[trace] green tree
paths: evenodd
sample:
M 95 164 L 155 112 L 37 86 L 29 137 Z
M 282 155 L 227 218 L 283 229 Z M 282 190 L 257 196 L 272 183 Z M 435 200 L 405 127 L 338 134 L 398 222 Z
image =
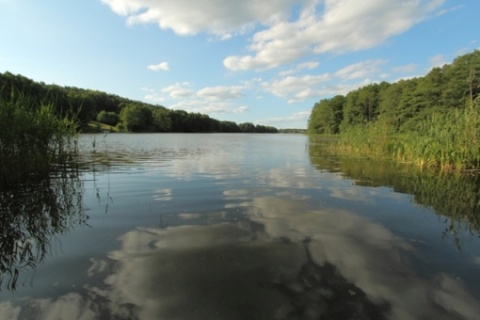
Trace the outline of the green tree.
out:
M 141 105 L 133 104 L 129 104 L 123 108 L 120 114 L 120 118 L 123 124 L 124 128 L 128 131 L 136 132 L 143 131 L 147 130 L 152 122 L 152 114 L 150 109 Z
M 182 110 L 170 110 L 169 113 L 168 113 L 172 123 L 171 128 L 173 132 L 186 132 L 186 128 L 188 127 L 188 122 L 189 122 L 188 118 L 188 114 L 186 111 Z
M 380 96 L 379 107 L 379 120 L 384 123 L 388 126 L 394 128 L 394 131 L 398 131 L 402 122 L 402 118 L 399 112 L 399 106 L 403 93 L 406 81 L 402 80 L 395 84 L 390 86 L 381 92 Z
M 323 99 L 316 103 L 315 104 L 308 122 L 308 132 L 318 134 L 335 134 L 339 133 L 340 122 L 341 123 L 343 119 L 343 110 L 345 102 L 345 97 L 341 95 L 337 95 L 331 99 Z
M 364 124 L 364 115 L 363 108 L 357 103 L 358 99 L 358 91 L 353 91 L 348 93 L 346 97 L 343 112 L 343 119 L 340 125 L 340 129 L 342 132 L 347 130 L 350 128 L 360 124 Z
M 220 124 L 221 132 L 229 132 L 227 133 L 241 132 L 241 130 L 238 124 L 232 121 L 221 121 Z
M 167 132 L 171 131 L 172 126 L 172 122 L 170 118 L 167 110 L 163 108 L 158 107 L 153 109 L 152 110 L 152 119 L 154 130 L 157 132 Z
M 447 106 L 463 106 L 467 103 L 472 104 L 473 100 L 480 92 L 480 51 L 477 50 L 472 53 L 458 57 L 454 60 L 452 64 L 443 66 L 444 77 L 447 81 L 447 85 L 443 91 L 443 98 Z
M 116 113 L 112 112 L 108 112 L 103 110 L 99 112 L 97 116 L 97 121 L 101 123 L 107 124 L 113 126 L 115 126 L 119 121 L 119 117 Z
M 243 123 L 239 124 L 239 126 L 242 132 L 247 133 L 251 133 L 255 132 L 255 126 L 254 124 L 250 122 L 245 122 L 247 123 Z
M 331 99 L 323 99 L 315 104 L 309 119 L 308 125 L 308 129 L 310 133 L 317 134 L 329 134 L 333 132 L 331 132 L 330 123 L 334 121 L 334 116 L 333 111 L 331 105 Z

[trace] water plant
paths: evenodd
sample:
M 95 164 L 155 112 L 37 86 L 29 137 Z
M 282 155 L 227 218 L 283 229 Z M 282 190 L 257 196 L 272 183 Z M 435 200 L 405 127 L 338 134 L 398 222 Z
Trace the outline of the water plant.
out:
M 22 269 L 34 268 L 37 262 L 42 261 L 48 251 L 49 241 L 55 234 L 62 233 L 72 225 L 85 222 L 87 218 L 82 208 L 81 193 L 81 183 L 76 157 L 75 137 L 76 125 L 75 120 L 58 116 L 51 104 L 38 102 L 24 95 L 13 92 L 9 97 L 0 98 L 0 290 L 3 283 L 9 290 L 15 290 Z
M 480 167 L 480 98 L 476 98 L 465 107 L 453 109 L 447 112 L 433 112 L 417 123 L 415 130 L 399 133 L 381 121 L 353 127 L 340 134 L 332 143 L 328 143 L 325 147 L 334 152 L 364 157 L 387 158 L 403 162 L 414 163 L 422 167 L 427 167 L 447 171 L 477 171 Z
M 71 148 L 74 144 L 74 138 L 76 130 L 76 123 L 74 119 L 59 117 L 51 104 L 38 102 L 27 96 L 13 92 L 9 98 L 0 98 L 0 185 L 4 187 L 21 182 L 25 176 L 32 175 L 48 174 L 51 165 L 57 160 L 71 155 Z

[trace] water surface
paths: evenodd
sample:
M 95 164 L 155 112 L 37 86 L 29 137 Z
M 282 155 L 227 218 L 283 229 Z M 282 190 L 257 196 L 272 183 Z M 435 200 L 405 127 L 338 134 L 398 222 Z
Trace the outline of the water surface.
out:
M 32 268 L 22 268 L 15 291 L 2 287 L 0 294 L 0 319 L 455 319 L 477 319 L 480 312 L 480 249 L 478 216 L 479 184 L 476 177 L 441 176 L 418 172 L 408 166 L 363 159 L 339 158 L 328 155 L 302 135 L 260 134 L 111 134 L 107 135 L 82 135 L 79 140 L 81 166 L 79 174 L 70 185 L 55 189 L 57 194 L 73 194 L 81 203 L 62 225 L 39 234 L 47 235 L 46 256 Z M 55 204 L 56 208 L 68 208 L 63 201 Z

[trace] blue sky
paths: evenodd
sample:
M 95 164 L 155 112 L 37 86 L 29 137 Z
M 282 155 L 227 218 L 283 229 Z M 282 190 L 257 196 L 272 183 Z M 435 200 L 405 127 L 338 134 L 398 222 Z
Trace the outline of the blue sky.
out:
M 312 107 L 318 100 L 345 93 L 370 83 L 384 81 L 392 82 L 425 74 L 433 67 L 452 62 L 454 58 L 480 48 L 480 0 L 317 0 L 86 0 L 76 1 L 54 0 L 0 0 L 0 72 L 8 71 L 50 84 L 98 90 L 167 107 L 208 114 L 215 119 L 270 125 L 280 128 L 305 128 Z

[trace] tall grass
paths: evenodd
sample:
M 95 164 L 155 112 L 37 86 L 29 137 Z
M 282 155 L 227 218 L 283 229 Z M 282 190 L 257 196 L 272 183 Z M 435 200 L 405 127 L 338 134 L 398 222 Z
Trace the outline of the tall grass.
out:
M 395 133 L 392 128 L 380 121 L 360 127 L 353 128 L 346 132 L 341 134 L 337 142 L 329 145 L 330 149 L 340 153 L 370 157 L 390 158 L 404 162 L 410 162 L 425 167 L 448 171 L 457 171 L 480 170 L 480 98 L 478 98 L 465 108 L 452 110 L 446 113 L 433 113 L 424 121 L 419 124 L 415 132 L 401 133 Z
M 81 182 L 73 158 L 75 154 L 74 136 L 76 131 L 76 122 L 71 119 L 59 117 L 51 104 L 37 102 L 24 95 L 12 95 L 7 98 L 2 98 L 0 93 L 0 290 L 4 283 L 8 289 L 15 290 L 21 269 L 35 268 L 36 263 L 43 260 L 48 251 L 50 237 L 65 231 L 79 219 L 80 224 L 87 220 L 82 210 Z
M 12 183 L 18 183 L 24 175 L 47 174 L 53 161 L 69 155 L 68 150 L 72 143 L 72 138 L 75 134 L 76 124 L 74 120 L 57 116 L 52 105 L 39 103 L 23 95 L 16 95 L 12 93 L 9 98 L 0 98 L 0 182 L 3 187 Z

